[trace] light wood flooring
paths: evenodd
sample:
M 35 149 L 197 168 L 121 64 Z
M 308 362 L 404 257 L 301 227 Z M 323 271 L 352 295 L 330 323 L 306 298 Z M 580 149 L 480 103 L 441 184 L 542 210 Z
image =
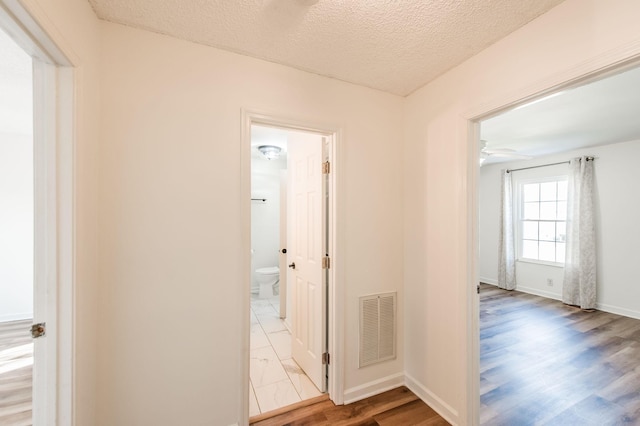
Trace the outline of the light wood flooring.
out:
M 32 424 L 32 381 L 33 343 L 30 335 L 31 319 L 25 321 L 0 322 L 0 425 L 7 426 L 20 426 Z
M 633 319 L 601 311 L 585 312 L 557 301 L 514 291 L 505 291 L 491 285 L 481 284 L 480 318 L 481 425 L 563 425 L 640 425 L 640 320 Z
M 365 426 L 444 426 L 449 424 L 432 409 L 405 387 L 401 387 L 348 405 L 336 406 L 326 395 L 309 401 L 309 405 L 299 406 L 295 409 L 286 408 L 282 414 L 272 415 L 275 413 L 253 417 L 250 422 L 251 425 L 260 426 L 290 426 L 313 425 L 350 426 L 354 425 Z

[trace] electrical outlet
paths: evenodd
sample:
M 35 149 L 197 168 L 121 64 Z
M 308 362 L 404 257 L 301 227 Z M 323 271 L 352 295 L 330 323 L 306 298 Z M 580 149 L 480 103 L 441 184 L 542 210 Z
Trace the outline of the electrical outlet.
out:
M 547 280 L 547 285 L 551 287 L 555 284 L 553 284 L 553 279 L 549 278 Z

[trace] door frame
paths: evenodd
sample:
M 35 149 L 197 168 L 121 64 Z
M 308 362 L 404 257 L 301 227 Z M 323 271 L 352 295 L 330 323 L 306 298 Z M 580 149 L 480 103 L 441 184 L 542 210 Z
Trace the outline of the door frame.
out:
M 34 322 L 47 321 L 47 336 L 34 342 L 34 357 L 42 360 L 34 362 L 34 381 L 33 396 L 38 405 L 33 405 L 33 421 L 35 425 L 57 424 L 62 426 L 74 424 L 74 372 L 75 262 L 75 185 L 75 123 L 80 113 L 76 108 L 75 88 L 78 76 L 73 65 L 79 61 L 57 32 L 46 31 L 54 27 L 47 16 L 32 3 L 15 0 L 0 0 L 0 24 L 34 60 L 34 231 L 41 244 L 34 245 L 34 294 L 47 295 L 34 300 Z M 44 365 L 44 370 L 37 371 L 37 364 Z M 49 34 L 57 35 L 55 41 Z M 54 113 L 44 114 L 45 110 Z
M 268 112 L 242 108 L 241 113 L 241 193 L 242 228 L 240 257 L 242 261 L 242 337 L 241 342 L 242 364 L 241 373 L 242 387 L 239 417 L 242 425 L 248 423 L 249 404 L 250 324 L 251 212 L 251 126 L 255 124 L 271 126 L 289 130 L 305 131 L 320 134 L 329 139 L 329 159 L 331 163 L 328 186 L 330 204 L 328 223 L 330 245 L 327 250 L 332 259 L 331 267 L 328 271 L 327 324 L 327 350 L 331 355 L 331 361 L 328 367 L 329 381 L 327 391 L 331 400 L 338 405 L 343 403 L 344 390 L 343 371 L 344 348 L 342 344 L 344 333 L 344 289 L 342 285 L 342 239 L 339 231 L 343 216 L 341 197 L 343 193 L 341 183 L 341 170 L 342 130 L 337 126 L 292 118 Z
M 478 202 L 479 194 L 480 122 L 516 107 L 560 91 L 570 89 L 640 65 L 640 41 L 634 41 L 597 55 L 568 69 L 562 70 L 505 96 L 498 97 L 487 102 L 479 103 L 461 115 L 459 134 L 465 136 L 464 147 L 466 165 L 465 188 L 461 195 L 461 203 L 466 206 L 466 213 L 461 216 L 461 227 L 467 231 L 462 233 L 463 245 L 466 249 L 466 299 L 467 310 L 466 333 L 467 356 L 466 399 L 467 425 L 479 425 L 480 413 L 480 374 L 479 297 L 477 290 L 479 279 L 479 209 Z

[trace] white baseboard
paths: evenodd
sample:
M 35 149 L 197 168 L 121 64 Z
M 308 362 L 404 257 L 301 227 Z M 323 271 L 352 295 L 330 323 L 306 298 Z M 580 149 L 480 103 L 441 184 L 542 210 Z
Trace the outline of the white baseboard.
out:
M 619 315 L 636 319 L 640 319 L 640 312 L 633 310 L 628 309 L 610 305 L 606 304 L 598 303 L 597 301 L 596 305 L 596 309 L 607 312 Z
M 636 319 L 640 319 L 640 312 L 636 310 L 629 309 L 607 304 L 596 302 L 596 309 L 601 311 L 615 314 Z M 523 287 L 518 284 L 516 290 L 526 293 L 548 298 L 559 301 L 562 301 L 562 295 L 534 288 L 527 287 Z
M 562 296 L 563 295 L 535 288 L 528 287 L 517 285 L 515 290 L 522 292 L 535 295 L 560 301 L 562 300 Z
M 381 393 L 401 386 L 405 384 L 405 376 L 402 372 L 397 374 L 391 375 L 362 385 L 347 389 L 344 392 L 344 405 L 349 404 Z
M 405 385 L 422 400 L 453 426 L 457 426 L 459 421 L 459 412 L 449 405 L 432 392 L 409 375 L 405 375 Z
M 28 312 L 24 313 L 16 313 L 1 315 L 0 318 L 0 322 L 6 322 L 24 320 L 28 320 L 33 318 L 33 312 Z
M 499 280 L 490 278 L 484 277 L 479 277 L 479 280 L 480 282 L 496 286 L 498 285 L 498 281 Z

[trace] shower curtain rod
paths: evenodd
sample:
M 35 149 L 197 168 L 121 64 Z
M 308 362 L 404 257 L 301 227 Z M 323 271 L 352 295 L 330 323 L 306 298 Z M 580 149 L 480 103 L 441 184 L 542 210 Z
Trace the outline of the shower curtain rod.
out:
M 507 169 L 506 172 L 508 173 L 516 171 L 531 169 L 539 168 L 541 167 L 545 167 L 563 164 L 568 164 L 571 162 L 569 161 L 562 161 L 564 162 L 560 162 L 533 166 L 514 169 Z M 589 156 L 585 158 L 588 161 L 594 161 L 596 157 Z

